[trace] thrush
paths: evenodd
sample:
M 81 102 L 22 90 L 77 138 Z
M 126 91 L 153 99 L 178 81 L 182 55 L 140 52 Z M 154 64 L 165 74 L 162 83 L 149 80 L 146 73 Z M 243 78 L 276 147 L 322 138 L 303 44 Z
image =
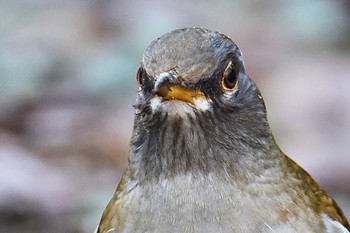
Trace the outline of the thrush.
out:
M 121 180 L 113 197 L 104 211 L 98 229 L 99 233 L 115 232 L 152 233 L 177 232 L 186 233 L 209 232 L 221 233 L 238 232 L 349 232 L 349 223 L 337 204 L 304 169 L 284 154 L 276 143 L 268 123 L 264 101 L 256 85 L 246 73 L 242 53 L 235 43 L 228 37 L 218 32 L 200 28 L 186 28 L 170 32 L 153 41 L 144 53 L 137 77 L 139 88 L 135 109 L 135 116 L 127 170 Z

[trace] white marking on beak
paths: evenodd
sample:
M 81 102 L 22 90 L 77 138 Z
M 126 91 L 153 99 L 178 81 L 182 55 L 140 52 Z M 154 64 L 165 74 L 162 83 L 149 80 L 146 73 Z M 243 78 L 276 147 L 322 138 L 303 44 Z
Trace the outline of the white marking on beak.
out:
M 161 97 L 157 96 L 154 96 L 150 101 L 150 105 L 153 112 L 158 111 L 162 111 L 167 112 L 169 116 L 176 116 L 185 117 L 189 115 L 193 117 L 195 116 L 195 109 L 202 111 L 209 111 L 211 108 L 211 101 L 205 98 L 194 98 L 194 105 L 190 104 L 190 103 L 179 100 L 166 100 L 164 101 Z

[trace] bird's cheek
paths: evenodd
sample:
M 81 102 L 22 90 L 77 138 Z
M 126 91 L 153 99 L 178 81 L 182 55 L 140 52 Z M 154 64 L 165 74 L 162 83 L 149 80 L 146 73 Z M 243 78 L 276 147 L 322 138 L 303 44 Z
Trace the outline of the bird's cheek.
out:
M 227 91 L 223 93 L 221 99 L 222 102 L 226 104 L 224 105 L 233 105 L 235 101 L 235 98 L 237 95 L 236 91 Z

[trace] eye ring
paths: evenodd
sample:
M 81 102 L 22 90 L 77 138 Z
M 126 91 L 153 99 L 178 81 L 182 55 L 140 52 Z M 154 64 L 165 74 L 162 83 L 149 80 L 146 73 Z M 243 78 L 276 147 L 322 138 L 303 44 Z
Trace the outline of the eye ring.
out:
M 140 67 L 137 72 L 136 75 L 136 79 L 139 86 L 142 86 L 143 84 L 143 73 L 144 73 L 142 68 Z
M 238 78 L 238 74 L 237 70 L 233 64 L 232 61 L 230 61 L 224 71 L 221 83 L 222 88 L 226 91 L 230 91 L 234 90 L 237 86 Z

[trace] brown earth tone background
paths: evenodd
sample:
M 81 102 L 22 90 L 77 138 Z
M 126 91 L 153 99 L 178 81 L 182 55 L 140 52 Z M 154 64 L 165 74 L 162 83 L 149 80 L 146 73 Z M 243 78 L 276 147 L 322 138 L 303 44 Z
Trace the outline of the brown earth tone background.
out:
M 97 225 L 103 210 L 113 193 L 126 164 L 133 119 L 133 105 L 137 89 L 135 76 L 143 51 L 152 40 L 171 30 L 184 27 L 201 26 L 223 32 L 237 42 L 243 51 L 248 72 L 261 89 L 267 105 L 270 123 L 279 144 L 284 151 L 303 166 L 334 196 L 350 218 L 350 5 L 347 0 L 321 1 L 263 1 L 254 0 L 184 1 L 172 1 L 50 0 L 0 1 L 0 232 L 50 232 L 85 233 L 92 232 Z

